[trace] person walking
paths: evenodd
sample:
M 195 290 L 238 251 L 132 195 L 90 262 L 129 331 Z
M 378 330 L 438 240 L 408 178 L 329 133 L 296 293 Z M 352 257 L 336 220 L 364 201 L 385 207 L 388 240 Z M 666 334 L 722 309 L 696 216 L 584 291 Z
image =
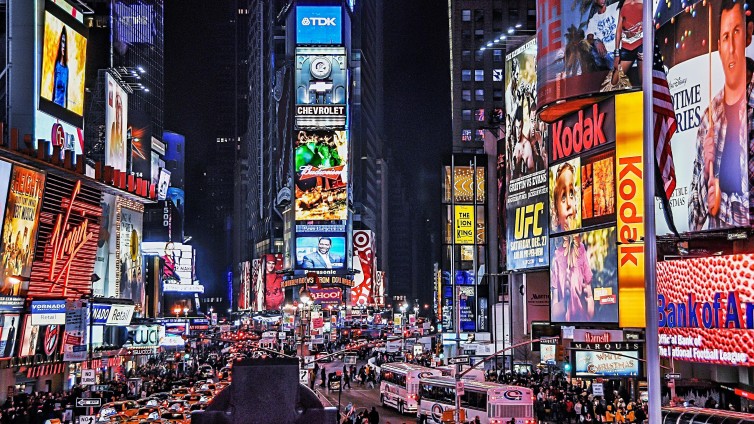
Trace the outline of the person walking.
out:
M 346 385 L 350 390 L 351 388 L 351 383 L 350 385 L 351 380 L 349 374 L 347 373 L 343 373 L 343 376 L 342 374 L 344 389 Z
M 322 366 L 320 370 L 321 380 L 321 382 L 320 387 L 325 388 L 326 384 L 326 370 L 324 366 Z
M 369 413 L 368 418 L 369 424 L 379 424 L 379 414 L 374 405 Z

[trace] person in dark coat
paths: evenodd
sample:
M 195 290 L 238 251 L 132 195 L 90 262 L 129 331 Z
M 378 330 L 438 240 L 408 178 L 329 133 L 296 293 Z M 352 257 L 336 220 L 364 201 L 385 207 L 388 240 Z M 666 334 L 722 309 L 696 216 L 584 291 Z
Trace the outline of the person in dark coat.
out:
M 379 414 L 374 405 L 369 413 L 368 418 L 369 424 L 379 424 Z

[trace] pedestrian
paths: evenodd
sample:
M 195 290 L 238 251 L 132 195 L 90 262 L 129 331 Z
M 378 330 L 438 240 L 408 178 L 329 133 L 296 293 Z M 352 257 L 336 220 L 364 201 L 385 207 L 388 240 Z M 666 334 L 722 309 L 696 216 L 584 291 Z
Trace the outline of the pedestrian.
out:
M 368 420 L 369 418 L 369 424 L 379 424 L 379 414 L 374 405 L 369 413 Z
M 350 376 L 347 374 L 349 373 L 343 373 L 343 376 L 342 374 L 344 389 L 347 385 L 350 390 L 351 388 L 351 386 L 350 381 L 351 383 Z
M 324 388 L 326 385 L 326 370 L 324 366 L 322 366 L 320 370 L 321 380 L 321 382 L 320 387 Z

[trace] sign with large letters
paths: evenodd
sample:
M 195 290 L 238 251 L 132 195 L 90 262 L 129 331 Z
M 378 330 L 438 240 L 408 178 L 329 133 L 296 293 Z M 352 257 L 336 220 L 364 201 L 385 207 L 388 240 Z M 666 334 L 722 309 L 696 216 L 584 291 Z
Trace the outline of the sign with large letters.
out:
M 342 300 L 342 289 L 335 287 L 326 287 L 322 288 L 310 287 L 310 292 L 311 298 L 315 304 L 326 305 L 339 305 Z
M 615 140 L 616 132 L 616 117 L 615 113 L 616 107 L 615 101 L 612 97 L 601 102 L 586 107 L 555 122 L 550 125 L 549 139 L 550 159 L 553 163 L 581 155 Z M 625 122 L 636 123 L 634 119 Z
M 303 44 L 320 44 L 329 45 L 342 43 L 342 26 L 343 12 L 341 6 L 296 6 L 296 43 L 300 45 Z
M 456 244 L 474 244 L 475 219 L 474 206 L 468 205 L 455 205 L 454 222 L 454 239 Z
M 124 346 L 130 349 L 149 347 L 157 347 L 162 336 L 164 338 L 164 327 L 160 325 L 141 325 L 137 326 L 127 326 L 127 340 Z
M 31 306 L 31 319 L 32 325 L 38 326 L 56 324 L 61 325 L 65 324 L 66 304 L 66 300 L 51 300 L 49 301 L 32 301 Z
M 348 63 L 344 47 L 298 47 L 296 51 L 295 69 L 296 99 L 295 125 L 300 129 L 326 127 L 345 127 L 346 123 L 348 92 Z

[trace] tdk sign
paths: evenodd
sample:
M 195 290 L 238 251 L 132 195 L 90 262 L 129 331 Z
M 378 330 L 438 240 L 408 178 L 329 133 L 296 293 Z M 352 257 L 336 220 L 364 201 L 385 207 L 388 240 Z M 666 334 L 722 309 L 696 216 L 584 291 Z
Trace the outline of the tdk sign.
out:
M 296 6 L 296 19 L 297 25 L 296 30 L 296 43 L 299 45 L 323 45 L 342 44 L 342 27 L 341 23 L 342 15 L 342 8 L 339 6 Z

